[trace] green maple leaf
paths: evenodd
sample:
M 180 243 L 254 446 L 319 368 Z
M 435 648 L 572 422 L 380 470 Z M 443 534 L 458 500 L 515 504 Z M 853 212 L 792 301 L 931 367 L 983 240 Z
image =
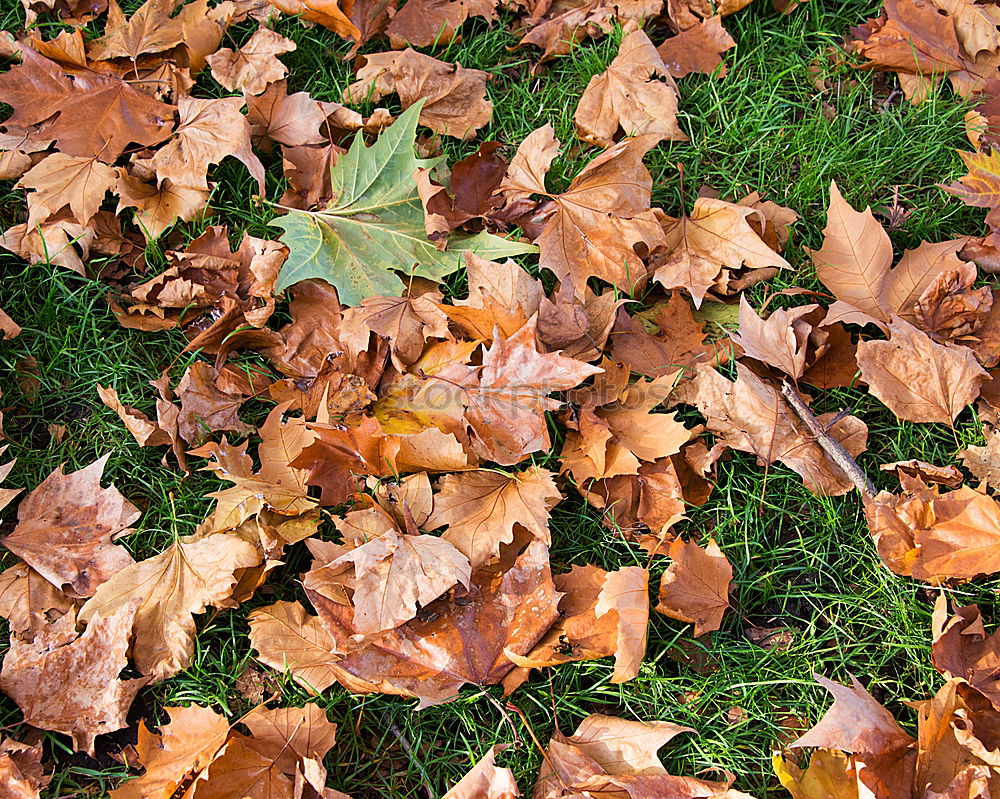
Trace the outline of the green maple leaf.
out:
M 433 167 L 443 159 L 417 159 L 413 153 L 416 128 L 421 102 L 409 108 L 367 148 L 359 131 L 350 148 L 331 169 L 333 196 L 325 208 L 314 212 L 293 210 L 269 223 L 284 230 L 281 240 L 289 247 L 290 255 L 281 269 L 275 289 L 279 291 L 309 278 L 321 278 L 336 287 L 341 302 L 352 307 L 369 295 L 400 295 L 406 277 L 413 275 L 439 281 L 462 265 L 462 254 L 468 250 L 493 260 L 519 254 L 538 252 L 537 248 L 483 232 L 474 235 L 453 233 L 442 252 L 425 235 L 424 214 L 414 177 L 416 169 Z

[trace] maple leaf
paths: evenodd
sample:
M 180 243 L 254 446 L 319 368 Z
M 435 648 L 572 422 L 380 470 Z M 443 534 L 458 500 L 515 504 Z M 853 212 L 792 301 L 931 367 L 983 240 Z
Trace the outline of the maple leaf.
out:
M 283 79 L 288 71 L 277 56 L 296 50 L 295 42 L 267 28 L 260 27 L 246 43 L 236 51 L 224 47 L 207 56 L 206 60 L 216 81 L 230 91 L 246 92 L 251 95 L 261 94 L 270 84 Z
M 3 124 L 27 126 L 50 120 L 45 127 L 45 138 L 54 141 L 63 154 L 113 163 L 132 142 L 148 146 L 156 145 L 168 138 L 172 130 L 173 107 L 159 102 L 133 88 L 119 78 L 92 72 L 79 72 L 68 78 L 59 66 L 28 48 L 21 49 L 22 63 L 0 76 L 0 92 L 15 111 Z M 87 120 L 89 124 L 81 125 L 79 120 Z
M 463 683 L 486 685 L 499 682 L 515 665 L 505 653 L 509 650 L 519 654 L 529 651 L 558 616 L 559 595 L 555 591 L 549 569 L 547 546 L 534 538 L 503 575 L 488 567 L 474 572 L 470 592 L 459 597 L 439 599 L 429 605 L 421 617 L 381 635 L 340 660 L 337 665 L 343 672 L 338 679 L 350 690 L 366 692 L 374 691 L 418 697 L 422 708 L 454 699 Z M 307 594 L 336 640 L 350 639 L 350 610 L 307 588 Z
M 662 721 L 645 722 L 628 720 L 599 714 L 591 714 L 583 719 L 572 736 L 566 737 L 557 731 L 550 741 L 532 796 L 536 799 L 555 799 L 585 795 L 629 796 L 633 799 L 654 799 L 667 796 L 686 797 L 717 797 L 721 799 L 748 799 L 745 794 L 728 790 L 732 780 L 731 776 L 726 782 L 710 782 L 690 777 L 679 777 L 668 774 L 656 754 L 657 750 L 678 735 L 695 731 L 689 728 Z
M 942 187 L 947 192 L 960 198 L 966 205 L 990 209 L 985 220 L 990 229 L 990 234 L 985 238 L 985 243 L 995 246 L 1000 242 L 1000 155 L 995 149 L 973 153 L 961 151 L 958 153 L 969 172 L 957 181 Z
M 694 637 L 719 629 L 725 610 L 730 607 L 729 592 L 733 574 L 731 566 L 713 538 L 704 548 L 693 542 L 686 542 L 678 538 L 670 544 L 669 554 L 672 561 L 661 581 L 659 592 L 659 601 L 654 610 L 669 617 L 694 624 Z
M 636 677 L 645 652 L 649 610 L 648 573 L 644 568 L 632 566 L 609 572 L 592 565 L 573 567 L 571 572 L 554 577 L 555 589 L 562 594 L 559 604 L 560 618 L 525 656 L 509 652 L 508 657 L 520 667 L 506 676 L 503 681 L 505 693 L 510 693 L 527 679 L 530 669 L 548 667 L 614 655 L 615 663 L 611 683 L 621 683 Z
M 948 679 L 957 678 L 962 679 L 978 691 L 991 702 L 994 708 L 1000 709 L 1000 686 L 997 675 L 997 662 L 1000 651 L 1000 633 L 995 632 L 987 637 L 979 607 L 975 605 L 955 608 L 950 619 L 947 610 L 947 600 L 941 593 L 936 601 L 932 622 L 932 647 L 931 656 L 934 667 Z
M 147 0 L 127 20 L 116 0 L 108 0 L 108 16 L 104 35 L 88 43 L 88 53 L 91 59 L 98 61 L 124 56 L 135 62 L 141 54 L 161 52 L 172 48 L 184 40 L 184 13 L 173 18 L 171 14 L 183 0 Z
M 492 115 L 492 104 L 486 97 L 486 83 L 490 75 L 484 71 L 464 68 L 459 65 L 447 63 L 408 48 L 402 51 L 367 54 L 360 57 L 364 63 L 357 71 L 357 80 L 344 90 L 344 102 L 355 103 L 365 101 L 376 102 L 391 93 L 397 93 L 404 110 L 423 100 L 417 121 L 435 132 L 461 139 L 472 139 L 478 130 L 488 124 Z
M 111 799 L 170 799 L 181 786 L 186 784 L 192 776 L 199 774 L 216 756 L 228 736 L 230 727 L 225 718 L 211 709 L 197 705 L 164 708 L 170 721 L 160 726 L 159 733 L 152 733 L 144 721 L 139 725 L 136 749 L 140 763 L 146 768 L 144 774 L 136 779 L 130 780 L 110 792 Z
M 27 195 L 28 209 L 28 226 L 32 228 L 38 223 L 52 216 L 64 206 L 68 205 L 77 222 L 86 226 L 99 210 L 106 192 L 117 184 L 117 175 L 114 169 L 93 158 L 81 158 L 57 152 L 47 156 L 22 176 L 16 185 L 35 190 Z
M 261 469 L 255 473 L 251 459 L 246 453 L 248 441 L 237 447 L 225 443 L 210 443 L 190 453 L 199 456 L 211 456 L 212 460 L 203 468 L 221 478 L 234 483 L 233 487 L 209 494 L 218 501 L 216 507 L 204 524 L 204 530 L 215 532 L 235 528 L 266 508 L 284 516 L 299 516 L 315 508 L 317 503 L 308 497 L 307 472 L 289 465 L 316 439 L 302 418 L 282 420 L 291 403 L 285 402 L 273 408 L 259 431 L 261 439 L 257 452 L 261 462 Z
M 0 488 L 0 510 L 7 506 L 23 489 L 19 488 Z M 14 459 L 4 464 L 0 464 L 0 482 L 4 481 L 10 473 L 16 463 L 16 459 Z M 7 448 L 5 445 L 0 448 L 0 455 L 3 455 Z M 0 427 L 0 435 L 2 435 L 2 427 Z
M 887 341 L 862 341 L 857 348 L 857 360 L 863 378 L 869 385 L 871 394 L 883 402 L 898 418 L 916 422 L 936 422 L 951 425 L 964 408 L 978 397 L 983 383 L 991 377 L 979 364 L 971 350 L 955 344 L 940 344 L 904 320 L 895 318 L 888 325 L 891 338 Z
M 962 263 L 957 270 L 939 273 L 915 302 L 913 315 L 919 327 L 930 334 L 938 341 L 945 341 L 972 336 L 978 332 L 990 318 L 994 298 L 991 289 L 987 286 L 971 289 L 977 278 L 977 269 L 974 263 Z M 983 361 L 983 353 L 989 351 L 992 345 L 979 339 L 986 346 L 973 348 L 979 359 Z M 989 327 L 984 333 L 989 337 Z
M 340 7 L 338 0 L 266 0 L 273 6 L 285 14 L 298 16 L 305 21 L 319 24 L 345 38 L 360 39 L 360 32 L 356 26 Z
M 665 40 L 657 49 L 665 70 L 675 79 L 684 77 L 694 72 L 712 74 L 723 61 L 722 53 L 736 45 L 735 41 L 722 26 L 721 14 L 711 16 Z M 727 70 L 724 65 L 717 74 L 720 78 L 725 76 Z
M 145 678 L 122 680 L 118 676 L 127 664 L 126 653 L 129 633 L 137 603 L 129 602 L 120 605 L 113 614 L 95 621 L 81 636 L 77 637 L 75 614 L 69 613 L 38 633 L 30 643 L 13 637 L 0 670 L 0 689 L 18 704 L 24 714 L 25 722 L 36 727 L 64 733 L 72 737 L 74 748 L 94 756 L 96 736 L 127 727 L 126 715 L 137 691 L 149 681 Z
M 1000 432 L 993 430 L 986 434 L 986 446 L 970 446 L 961 451 L 959 455 L 965 467 L 978 479 L 986 482 L 992 489 L 1000 489 Z
M 113 487 L 102 488 L 100 482 L 109 455 L 82 469 L 66 475 L 59 467 L 22 500 L 18 508 L 18 524 L 10 534 L 0 539 L 0 543 L 26 562 L 58 588 L 64 588 L 77 597 L 91 597 L 100 585 L 134 562 L 126 549 L 111 543 L 113 539 L 133 532 L 128 526 L 139 518 L 140 512 Z
M 269 799 L 273 797 L 293 797 L 296 783 L 308 782 L 314 792 L 325 791 L 326 773 L 320 762 L 334 743 L 336 726 L 327 721 L 325 711 L 314 704 L 309 704 L 302 708 L 282 708 L 274 710 L 258 707 L 242 718 L 240 722 L 251 730 L 251 737 L 232 730 L 225 746 L 200 777 L 195 787 L 195 795 L 201 799 Z
M 883 491 L 865 504 L 865 512 L 879 555 L 889 568 L 896 573 L 937 584 L 949 579 L 971 579 L 981 574 L 990 574 L 1000 571 L 1000 506 L 990 497 L 966 485 L 946 493 L 940 493 L 937 487 L 929 487 L 917 478 L 904 482 L 904 491 L 900 496 Z
M 394 363 L 401 372 L 405 371 L 406 366 L 418 360 L 429 337 L 444 339 L 451 337 L 448 328 L 448 318 L 438 304 L 442 296 L 435 291 L 414 296 L 398 297 L 365 297 L 359 306 L 345 309 L 342 315 L 339 334 L 344 342 L 355 351 L 359 353 L 367 350 L 371 331 L 389 340 Z
M 395 628 L 416 616 L 418 606 L 425 607 L 459 582 L 468 589 L 471 572 L 469 557 L 447 540 L 430 535 L 405 535 L 391 529 L 343 554 L 331 563 L 330 567 L 352 564 L 354 571 L 353 584 L 354 630 L 361 635 L 368 635 Z
M 678 94 L 674 83 L 650 39 L 641 29 L 628 31 L 622 39 L 617 56 L 603 73 L 592 77 L 579 101 L 574 117 L 578 135 L 586 142 L 603 147 L 613 146 L 615 133 L 620 129 L 628 136 L 647 134 L 656 135 L 663 139 L 686 141 L 688 137 L 682 132 L 677 122 Z
M 441 799 L 516 799 L 520 794 L 511 769 L 497 767 L 495 760 L 497 755 L 506 748 L 499 744 L 491 747 L 483 757 Z
M 689 374 L 691 366 L 707 359 L 713 348 L 705 343 L 706 336 L 701 325 L 694 318 L 690 305 L 681 292 L 674 291 L 666 303 L 656 304 L 648 316 L 639 318 L 631 315 L 623 308 L 618 309 L 614 326 L 610 336 L 610 356 L 616 361 L 627 365 L 633 373 L 655 378 L 682 371 L 682 379 Z
M 159 183 L 169 179 L 174 186 L 208 191 L 207 170 L 210 164 L 220 162 L 225 156 L 232 156 L 242 161 L 257 182 L 262 195 L 264 191 L 264 167 L 251 149 L 249 123 L 240 110 L 245 104 L 243 98 L 229 97 L 214 99 L 201 99 L 183 96 L 178 99 L 179 123 L 170 140 L 159 149 L 148 162 L 148 166 L 155 170 Z
M 42 746 L 39 741 L 32 747 L 9 738 L 2 738 L 0 742 L 0 778 L 7 791 L 9 799 L 39 799 L 40 795 L 39 791 L 50 782 L 51 776 L 44 773 L 42 762 Z
M 662 233 L 665 243 L 652 260 L 653 279 L 668 289 L 684 288 L 691 294 L 696 308 L 700 307 L 708 291 L 715 285 L 723 270 L 735 270 L 745 266 L 752 268 L 776 267 L 790 269 L 791 265 L 764 242 L 748 221 L 756 214 L 763 220 L 763 214 L 755 209 L 707 197 L 697 197 L 691 214 L 675 218 L 664 215 Z
M 310 616 L 301 604 L 282 601 L 270 606 L 254 610 L 249 617 L 251 646 L 257 651 L 259 661 L 279 671 L 287 672 L 298 682 L 309 690 L 320 693 L 337 681 L 337 673 L 330 665 L 337 657 L 337 645 L 316 616 Z
M 633 247 L 643 245 L 650 251 L 663 240 L 663 232 L 650 207 L 652 179 L 642 160 L 643 155 L 659 141 L 658 135 L 647 135 L 623 140 L 606 150 L 586 165 L 562 194 L 551 194 L 545 188 L 545 176 L 560 146 L 549 124 L 530 133 L 519 146 L 500 189 L 511 203 L 537 193 L 550 198 L 553 204 L 549 217 L 536 241 L 540 248 L 540 266 L 549 269 L 562 281 L 570 283 L 578 296 L 583 297 L 588 277 L 598 277 L 629 293 L 645 283 L 647 269 Z
M 425 525 L 427 529 L 447 526 L 442 538 L 455 546 L 468 557 L 475 569 L 499 554 L 500 546 L 514 541 L 514 525 L 519 525 L 547 544 L 550 540 L 548 526 L 549 512 L 562 498 L 549 471 L 534 466 L 523 472 L 511 475 L 487 470 L 446 475 L 440 479 L 431 514 Z
M 666 375 L 654 380 L 626 384 L 628 373 L 619 365 L 621 381 L 609 387 L 608 396 L 588 398 L 591 392 L 586 388 L 574 393 L 572 401 L 581 407 L 570 412 L 567 422 L 569 428 L 561 455 L 563 470 L 571 473 L 577 483 L 627 474 L 638 474 L 641 460 L 650 462 L 676 454 L 692 435 L 674 415 L 651 412 L 669 395 L 677 375 Z M 601 394 L 605 385 L 603 380 L 611 376 L 616 365 L 606 360 L 603 364 L 605 372 L 592 387 L 594 394 Z
M 412 150 L 421 103 L 416 103 L 380 135 L 372 147 L 366 147 L 359 133 L 348 152 L 330 169 L 333 197 L 323 210 L 312 212 L 292 210 L 271 223 L 285 231 L 283 241 L 290 249 L 289 257 L 278 276 L 276 292 L 309 278 L 322 278 L 336 287 L 342 304 L 357 305 L 367 296 L 401 294 L 404 285 L 396 273 L 438 280 L 461 266 L 461 253 L 472 250 L 489 259 L 532 252 L 534 248 L 482 232 L 472 236 L 461 233 L 450 238 L 446 250 L 440 251 L 424 232 L 424 214 L 413 176 L 417 168 L 429 168 L 437 162 L 416 159 Z
M 941 272 L 953 271 L 961 267 L 962 263 L 957 254 L 965 242 L 964 238 L 932 244 L 925 242 L 915 249 L 907 251 L 896 266 L 892 269 L 892 246 L 887 234 L 867 206 L 863 212 L 856 211 L 843 198 L 835 182 L 830 187 L 830 201 L 822 249 L 809 252 L 815 264 L 818 278 L 837 298 L 828 311 L 824 324 L 831 324 L 838 321 L 859 324 L 873 323 L 886 330 L 891 317 L 895 315 L 912 322 L 915 302 Z
M 187 667 L 194 648 L 195 625 L 193 615 L 228 599 L 236 582 L 235 570 L 256 566 L 262 558 L 256 547 L 234 535 L 212 534 L 199 538 L 179 538 L 160 554 L 122 569 L 100 587 L 81 609 L 79 617 L 84 624 L 111 617 L 124 607 L 138 600 L 140 606 L 133 621 L 133 659 L 140 672 L 158 680 L 166 679 Z
M 542 354 L 537 351 L 537 316 L 533 318 L 509 338 L 495 340 L 492 346 L 483 354 L 479 385 L 467 391 L 468 406 L 464 415 L 474 434 L 474 446 L 482 456 L 502 465 L 513 465 L 531 452 L 549 449 L 550 441 L 543 411 L 557 409 L 560 403 L 547 397 L 550 393 L 574 387 L 588 377 L 601 371 L 598 367 L 554 353 Z
M 6 618 L 12 635 L 31 641 L 37 633 L 51 625 L 53 621 L 75 608 L 76 601 L 55 587 L 27 564 L 17 563 L 0 573 L 0 617 Z
M 268 85 L 261 95 L 246 97 L 248 111 L 247 118 L 250 125 L 253 144 L 268 148 L 275 142 L 292 148 L 302 145 L 322 145 L 328 138 L 319 131 L 327 120 L 326 104 L 319 102 L 305 92 L 287 93 L 287 81 L 279 80 Z M 357 115 L 357 128 L 361 127 L 361 116 Z
M 813 326 L 804 318 L 820 307 L 812 304 L 790 309 L 778 309 L 772 312 L 766 320 L 761 320 L 748 303 L 745 295 L 741 295 L 739 331 L 731 336 L 733 342 L 743 349 L 745 355 L 773 366 L 797 381 L 806 371 L 807 346 Z
M 732 448 L 753 453 L 764 463 L 780 461 L 799 474 L 809 489 L 821 494 L 838 495 L 846 493 L 855 487 L 847 475 L 824 454 L 812 435 L 805 429 L 777 390 L 763 381 L 741 363 L 737 363 L 737 380 L 731 383 L 711 367 L 699 367 L 695 403 L 707 420 L 706 427 L 716 435 L 718 441 Z M 866 449 L 867 427 L 858 417 L 848 416 L 834 420 L 829 432 L 855 457 Z M 833 419 L 835 414 L 824 414 L 818 417 L 822 424 Z
M 416 0 L 412 4 L 408 3 L 391 17 L 386 32 L 394 49 L 399 49 L 405 44 L 421 47 L 446 44 L 452 40 L 456 32 L 465 20 L 471 17 L 481 17 L 491 21 L 497 18 L 497 0 Z
M 116 214 L 129 207 L 136 208 L 135 219 L 147 240 L 156 239 L 177 220 L 192 221 L 206 208 L 209 194 L 207 190 L 176 185 L 167 179 L 160 185 L 148 182 L 130 173 L 123 167 L 117 167 L 118 181 L 113 191 L 120 197 Z

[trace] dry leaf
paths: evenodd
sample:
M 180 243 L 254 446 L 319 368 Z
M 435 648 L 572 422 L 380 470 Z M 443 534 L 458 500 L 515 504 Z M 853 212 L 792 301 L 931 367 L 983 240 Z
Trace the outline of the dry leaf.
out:
M 206 58 L 215 80 L 228 90 L 256 95 L 262 93 L 268 85 L 285 77 L 287 70 L 276 56 L 296 50 L 296 45 L 292 40 L 261 26 L 243 47 L 235 51 L 226 48 L 220 49 Z
M 126 653 L 129 633 L 138 603 L 126 602 L 119 605 L 115 612 L 95 621 L 77 638 L 74 613 L 69 613 L 38 633 L 32 642 L 12 639 L 0 672 L 0 689 L 20 706 L 27 724 L 71 735 L 75 749 L 94 755 L 96 736 L 127 727 L 126 715 L 138 689 L 147 683 L 146 679 L 121 680 L 118 675 L 127 665 Z
M 251 646 L 258 651 L 258 659 L 266 665 L 283 672 L 287 671 L 298 682 L 309 690 L 320 693 L 337 681 L 336 672 L 329 665 L 335 659 L 336 643 L 316 617 L 308 615 L 301 604 L 281 601 L 270 606 L 254 610 L 249 617 Z
M 574 119 L 579 137 L 592 145 L 612 147 L 616 133 L 620 128 L 627 137 L 648 134 L 671 140 L 686 141 L 687 137 L 681 130 L 676 119 L 678 103 L 677 89 L 650 39 L 642 30 L 632 30 L 623 37 L 616 57 L 604 72 L 591 78 L 579 101 Z
M 77 597 L 91 597 L 101 584 L 134 563 L 127 550 L 112 543 L 113 539 L 133 532 L 128 526 L 139 518 L 140 512 L 113 487 L 101 488 L 100 480 L 109 456 L 107 455 L 83 469 L 67 474 L 59 467 L 22 500 L 18 509 L 18 524 L 11 533 L 0 540 L 11 551 L 30 565 L 54 585 Z
M 686 542 L 678 538 L 670 544 L 669 554 L 672 560 L 660 583 L 659 600 L 655 610 L 669 617 L 694 624 L 694 637 L 719 629 L 725 610 L 730 607 L 729 594 L 733 574 L 731 565 L 714 540 L 710 539 L 704 548 L 693 542 Z
M 193 615 L 202 612 L 209 606 L 218 606 L 229 597 L 236 582 L 235 570 L 256 566 L 262 558 L 257 548 L 234 535 L 214 534 L 200 538 L 178 539 L 160 554 L 122 569 L 113 577 L 102 585 L 80 611 L 80 621 L 90 624 L 116 616 L 120 608 L 139 602 L 132 626 L 133 637 L 132 658 L 140 672 L 158 680 L 166 679 L 187 667 L 194 649 L 195 626 Z
M 723 53 L 737 44 L 722 26 L 721 15 L 713 15 L 691 27 L 676 34 L 662 43 L 656 50 L 661 58 L 665 69 L 673 78 L 681 78 L 695 72 L 711 74 L 723 63 Z M 724 77 L 727 71 L 725 65 L 718 73 L 718 77 Z
M 523 527 L 546 544 L 550 543 L 548 526 L 549 512 L 562 498 L 550 471 L 534 466 L 527 470 L 512 475 L 491 471 L 477 471 L 446 475 L 439 481 L 432 512 L 425 526 L 429 529 L 446 526 L 442 537 L 467 556 L 475 569 L 499 554 L 501 545 L 514 541 L 515 524 Z
M 883 402 L 898 418 L 914 422 L 934 422 L 952 425 L 959 414 L 979 396 L 981 385 L 990 378 L 968 348 L 952 344 L 940 344 L 904 320 L 896 318 L 889 323 L 890 341 L 863 341 L 857 347 L 857 358 L 862 377 L 869 384 L 871 394 Z
M 514 799 L 521 795 L 510 769 L 497 767 L 495 762 L 496 756 L 506 748 L 502 745 L 494 745 L 473 767 L 465 776 L 444 795 L 441 799 Z

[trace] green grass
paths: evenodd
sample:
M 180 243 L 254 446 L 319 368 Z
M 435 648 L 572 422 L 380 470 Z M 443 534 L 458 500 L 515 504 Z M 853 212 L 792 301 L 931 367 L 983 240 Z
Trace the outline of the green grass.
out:
M 915 714 L 903 701 L 925 697 L 939 681 L 929 662 L 931 596 L 924 587 L 888 573 L 875 554 L 856 496 L 824 500 L 804 490 L 798 477 L 779 465 L 764 471 L 749 457 L 735 452 L 721 464 L 718 488 L 707 505 L 693 511 L 685 528 L 715 535 L 736 571 L 736 600 L 720 631 L 696 644 L 718 668 L 705 675 L 667 656 L 677 642 L 691 642 L 690 627 L 653 614 L 646 660 L 636 681 L 612 686 L 610 661 L 568 665 L 535 677 L 512 697 L 543 742 L 553 731 L 552 708 L 566 733 L 590 711 L 672 721 L 698 728 L 663 751 L 666 764 L 678 773 L 693 774 L 713 766 L 732 770 L 741 789 L 759 795 L 784 795 L 770 775 L 768 757 L 780 719 L 791 714 L 816 721 L 830 701 L 811 679 L 814 671 L 843 681 L 852 672 L 911 729 Z M 981 233 L 982 216 L 934 187 L 962 173 L 955 149 L 964 148 L 963 103 L 946 90 L 917 109 L 890 95 L 894 79 L 857 70 L 837 48 L 850 26 L 877 13 L 877 2 L 809 3 L 783 18 L 761 0 L 725 21 L 739 46 L 728 54 L 729 74 L 722 80 L 695 75 L 681 80 L 681 123 L 691 142 L 662 144 L 646 158 L 654 179 L 654 203 L 677 215 L 706 183 L 731 199 L 753 190 L 802 214 L 786 258 L 798 269 L 771 285 L 819 288 L 804 248 L 819 246 L 831 178 L 854 205 L 888 206 L 895 192 L 911 213 L 904 229 L 891 233 L 897 251 L 927 241 Z M 57 269 L 28 265 L 0 253 L 0 305 L 25 328 L 20 337 L 0 345 L 0 386 L 11 453 L 19 460 L 7 484 L 32 487 L 61 462 L 75 469 L 110 451 L 107 477 L 144 511 L 136 531 L 123 542 L 139 558 L 161 550 L 173 530 L 189 534 L 210 510 L 214 479 L 198 472 L 185 476 L 161 462 L 162 450 L 140 449 L 98 398 L 94 386 L 112 384 L 125 402 L 151 411 L 155 392 L 146 383 L 169 366 L 175 381 L 195 356 L 181 354 L 183 336 L 122 330 L 104 303 L 105 287 Z M 512 728 L 494 703 L 472 689 L 450 704 L 415 713 L 412 701 L 380 696 L 356 697 L 335 686 L 318 699 L 342 731 L 328 762 L 332 785 L 357 797 L 438 797 L 493 743 L 521 740 L 525 745 L 502 756 L 528 791 L 540 760 L 519 720 Z M 502 20 L 492 26 L 470 21 L 462 42 L 442 49 L 438 57 L 492 72 L 493 121 L 480 135 L 515 147 L 532 129 L 551 121 L 564 148 L 550 175 L 551 188 L 562 188 L 596 152 L 575 139 L 571 113 L 588 80 L 607 66 L 617 50 L 617 36 L 586 43 L 536 77 L 529 73 L 539 51 L 519 48 Z M 164 705 L 200 701 L 234 716 L 250 708 L 236 681 L 253 663 L 247 639 L 246 613 L 276 599 L 302 599 L 297 578 L 309 557 L 299 546 L 254 599 L 238 610 L 200 617 L 196 655 L 186 672 L 142 692 L 132 719 L 162 720 Z M 951 464 L 957 443 L 978 443 L 978 425 L 967 411 L 955 433 L 941 426 L 900 423 L 863 390 L 837 390 L 820 399 L 822 411 L 850 407 L 870 425 L 869 451 L 860 462 L 885 487 L 892 485 L 876 465 L 905 457 Z M 299 44 L 287 58 L 290 88 L 335 101 L 352 78 L 346 45 L 324 30 L 285 20 L 277 28 Z M 552 559 L 557 569 L 589 562 L 612 568 L 642 561 L 635 550 L 602 526 L 580 500 L 571 497 L 554 513 Z M 64 738 L 45 733 L 46 745 L 59 774 L 45 796 L 101 796 L 126 770 L 107 754 L 129 739 L 127 733 L 109 736 L 97 761 L 68 751 Z M 238 163 L 216 168 L 213 205 L 232 233 L 274 237 L 268 206 L 252 201 L 256 188 Z M 789 627 L 794 635 L 786 651 L 767 651 L 750 642 L 745 630 L 751 626 Z M 996 618 L 995 579 L 957 590 L 962 601 L 980 601 L 988 618 Z M 42 386 L 34 400 L 22 393 L 16 376 L 21 359 L 37 358 Z M 283 676 L 267 672 L 268 688 L 287 704 L 302 704 L 310 697 Z M 2 183 L 1 222 L 12 225 L 23 214 L 20 192 Z M 16 738 L 26 732 L 14 702 L 0 697 L 0 726 Z M 159 247 L 181 246 L 200 232 L 198 224 L 177 228 Z M 280 163 L 268 158 L 268 197 L 281 194 Z M 6 30 L 16 30 L 23 20 L 14 0 L 4 0 Z M 462 157 L 477 145 L 445 141 L 448 158 Z M 744 720 L 730 725 L 725 713 L 735 705 L 747 711 Z M 219 93 L 206 73 L 199 80 L 199 93 Z M 51 424 L 65 425 L 65 438 L 57 444 L 48 432 Z M 253 28 L 232 31 L 228 45 L 241 44 Z M 812 84 L 818 71 L 829 89 L 822 93 Z M 676 163 L 684 166 L 683 192 Z

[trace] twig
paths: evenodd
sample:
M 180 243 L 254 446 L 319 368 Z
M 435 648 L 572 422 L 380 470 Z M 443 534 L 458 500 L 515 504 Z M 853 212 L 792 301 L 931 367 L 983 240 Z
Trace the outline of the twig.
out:
M 847 450 L 834 438 L 829 433 L 827 428 L 823 426 L 801 398 L 792 384 L 786 380 L 782 384 L 781 394 L 798 417 L 831 460 L 836 463 L 859 491 L 864 499 L 870 499 L 875 493 L 874 485 Z

